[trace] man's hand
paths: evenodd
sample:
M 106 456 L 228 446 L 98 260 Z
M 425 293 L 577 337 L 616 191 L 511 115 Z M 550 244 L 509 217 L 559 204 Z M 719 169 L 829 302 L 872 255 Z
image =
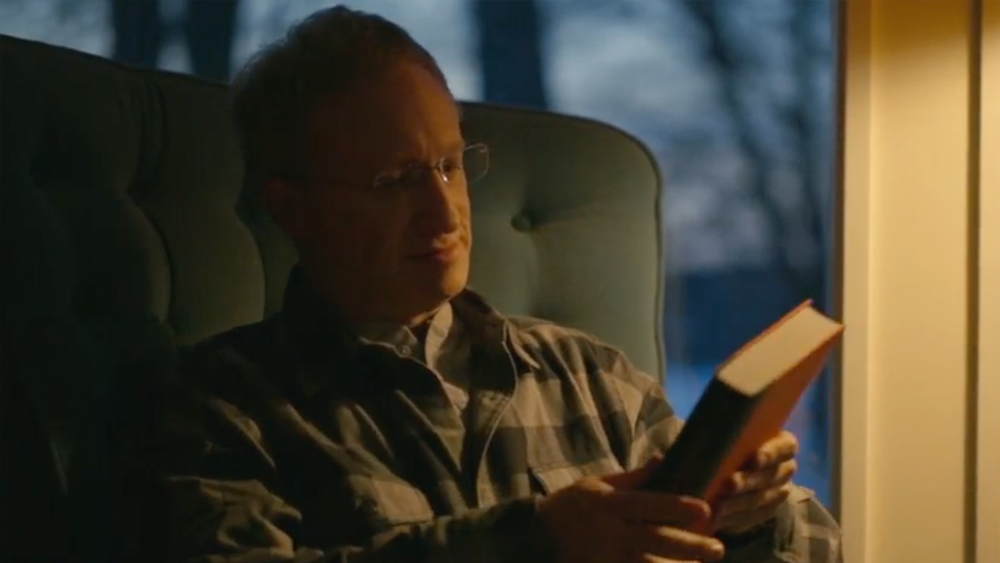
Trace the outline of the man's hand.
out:
M 791 489 L 791 479 L 797 469 L 795 457 L 798 452 L 798 442 L 793 434 L 784 431 L 776 437 L 764 444 L 744 468 L 732 476 L 725 486 L 723 495 L 716 504 L 713 524 L 716 533 L 737 534 L 744 533 L 766 522 L 774 517 L 777 509 L 788 496 Z
M 601 478 L 586 478 L 541 500 L 538 512 L 554 538 L 559 561 L 578 563 L 620 563 L 641 561 L 665 563 L 678 560 L 717 561 L 724 555 L 724 546 L 719 540 L 687 531 L 694 526 L 710 522 L 710 509 L 703 500 L 637 490 L 658 463 L 658 459 L 637 470 Z M 670 522 L 673 526 L 653 525 L 648 522 Z

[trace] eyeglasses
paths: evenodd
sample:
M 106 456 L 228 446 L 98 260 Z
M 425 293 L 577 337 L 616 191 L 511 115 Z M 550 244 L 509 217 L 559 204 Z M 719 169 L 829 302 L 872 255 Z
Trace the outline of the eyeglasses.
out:
M 395 170 L 385 172 L 375 177 L 372 185 L 374 189 L 381 191 L 405 191 L 425 184 L 428 179 L 428 175 L 437 172 L 443 181 L 447 184 L 464 182 L 470 184 L 482 179 L 487 173 L 489 166 L 489 147 L 482 143 L 476 143 L 465 147 L 459 155 L 444 157 L 433 164 L 411 164 Z

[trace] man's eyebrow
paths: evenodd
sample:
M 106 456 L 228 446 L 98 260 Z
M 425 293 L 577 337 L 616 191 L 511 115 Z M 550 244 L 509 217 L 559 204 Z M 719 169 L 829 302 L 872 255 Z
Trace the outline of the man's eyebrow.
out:
M 408 151 L 402 150 L 397 150 L 391 157 L 392 162 L 399 166 L 406 166 L 416 164 L 420 164 L 421 158 Z M 463 151 L 467 144 L 467 142 L 464 138 L 460 138 L 446 146 L 444 153 L 449 155 Z

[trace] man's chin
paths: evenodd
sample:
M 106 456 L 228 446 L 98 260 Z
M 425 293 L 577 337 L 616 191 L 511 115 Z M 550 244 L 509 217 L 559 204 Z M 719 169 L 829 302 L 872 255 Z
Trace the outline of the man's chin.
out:
M 462 292 L 466 288 L 468 276 L 465 271 L 455 271 L 453 270 L 430 283 L 424 286 L 426 289 L 425 294 L 429 297 L 433 296 L 434 299 L 444 301 L 449 300 Z
M 431 261 L 412 262 L 403 270 L 399 272 L 399 283 L 403 284 L 404 291 L 421 295 L 426 299 L 433 299 L 447 300 L 459 294 L 466 286 L 469 275 L 469 260 L 463 257 L 446 263 Z
M 467 270 L 459 268 L 453 268 L 449 271 L 435 284 L 441 296 L 449 299 L 456 296 L 464 290 L 467 284 L 468 279 Z

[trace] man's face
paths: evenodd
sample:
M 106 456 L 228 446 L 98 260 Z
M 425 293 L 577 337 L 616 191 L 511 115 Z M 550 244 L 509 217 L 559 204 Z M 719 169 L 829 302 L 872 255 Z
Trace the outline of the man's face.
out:
M 433 167 L 444 160 L 446 168 L 460 162 L 465 143 L 460 130 L 458 107 L 447 89 L 428 72 L 415 64 L 401 63 L 381 75 L 365 80 L 346 94 L 320 102 L 309 123 L 308 180 L 301 185 L 281 188 L 297 192 L 289 196 L 287 204 L 294 207 L 283 227 L 297 241 L 306 275 L 351 320 L 415 323 L 461 291 L 467 284 L 471 244 L 470 203 L 464 174 L 450 174 L 447 182 Z

